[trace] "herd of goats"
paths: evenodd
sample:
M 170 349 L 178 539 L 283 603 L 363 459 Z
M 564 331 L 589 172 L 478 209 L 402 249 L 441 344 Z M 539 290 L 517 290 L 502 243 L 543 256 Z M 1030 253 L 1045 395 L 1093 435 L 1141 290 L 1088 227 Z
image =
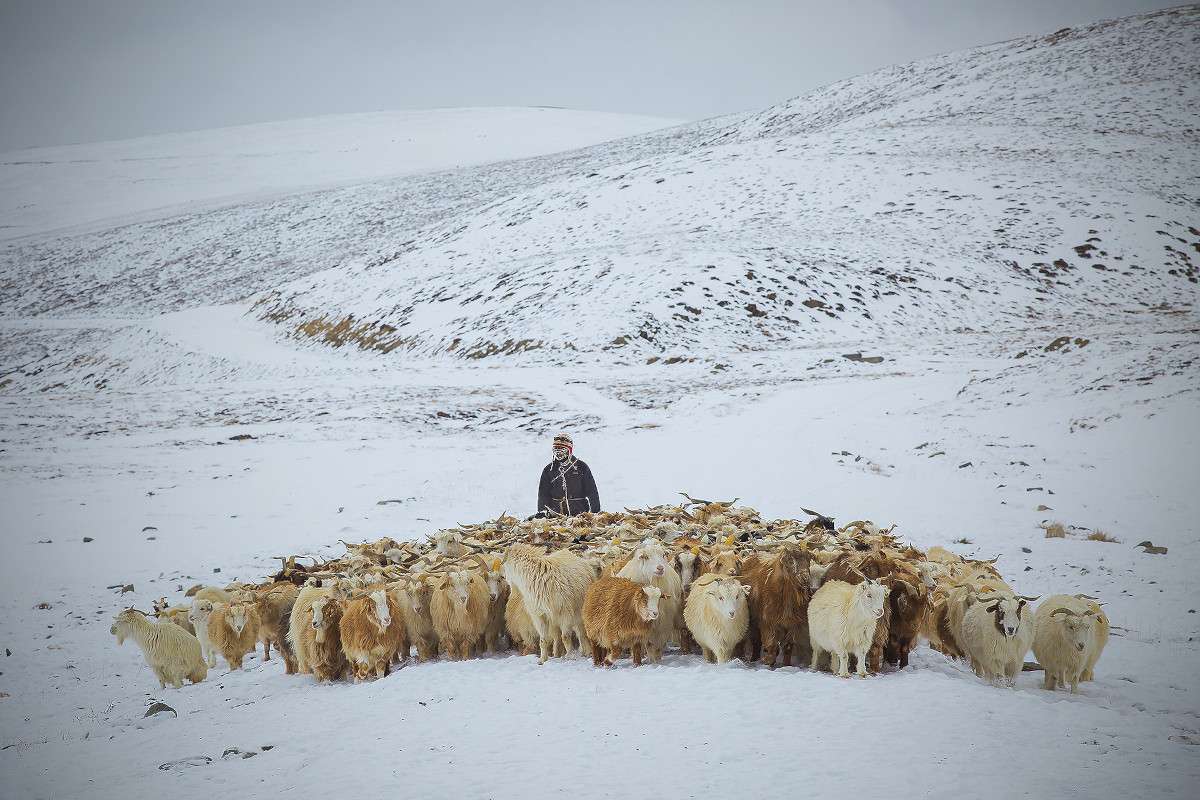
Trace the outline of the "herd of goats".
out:
M 845 677 L 879 672 L 885 662 L 903 668 L 919 639 L 949 657 L 966 660 L 982 679 L 1013 685 L 1031 647 L 1044 670 L 1046 689 L 1088 682 L 1108 638 L 1109 622 L 1095 597 L 1058 594 L 1041 601 L 1014 593 L 991 560 L 967 560 L 938 546 L 925 553 L 866 520 L 837 527 L 830 518 L 764 521 L 755 509 L 685 496 L 686 504 L 522 521 L 506 514 L 491 522 L 438 531 L 423 542 L 383 540 L 351 545 L 342 558 L 305 565 L 297 556 L 281 557 L 282 568 L 261 585 L 192 586 L 187 604 L 155 603 L 152 615 L 132 608 L 119 612 L 111 629 L 119 644 L 133 637 L 163 686 L 202 681 L 220 654 L 234 671 L 261 641 L 265 661 L 275 646 L 289 674 L 311 674 L 319 681 L 379 678 L 410 659 L 464 659 L 513 649 L 541 660 L 581 651 L 598 666 L 613 665 L 628 653 L 634 665 L 659 660 L 670 645 L 720 664 L 738 655 L 747 662 L 803 664 Z

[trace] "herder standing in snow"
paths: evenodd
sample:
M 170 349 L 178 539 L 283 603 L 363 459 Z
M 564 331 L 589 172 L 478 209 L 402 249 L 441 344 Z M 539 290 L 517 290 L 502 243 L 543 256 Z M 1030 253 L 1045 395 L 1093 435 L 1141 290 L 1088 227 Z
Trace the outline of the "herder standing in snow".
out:
M 573 456 L 573 441 L 569 435 L 561 433 L 554 437 L 552 445 L 553 460 L 544 468 L 539 484 L 538 499 L 538 514 L 550 512 L 569 516 L 586 512 L 597 512 L 601 511 L 596 483 L 587 464 Z

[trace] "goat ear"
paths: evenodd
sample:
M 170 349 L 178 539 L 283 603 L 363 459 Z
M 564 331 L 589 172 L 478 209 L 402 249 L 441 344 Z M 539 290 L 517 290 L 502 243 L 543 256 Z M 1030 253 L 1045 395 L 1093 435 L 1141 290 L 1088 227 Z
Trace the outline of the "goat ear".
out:
M 998 611 L 1000 604 L 997 602 L 989 607 L 985 610 L 990 613 L 995 613 Z

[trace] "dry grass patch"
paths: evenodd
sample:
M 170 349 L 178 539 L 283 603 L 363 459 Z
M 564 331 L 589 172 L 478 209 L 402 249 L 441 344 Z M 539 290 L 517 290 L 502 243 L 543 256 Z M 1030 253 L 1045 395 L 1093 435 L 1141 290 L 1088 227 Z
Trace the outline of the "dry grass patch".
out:
M 1045 532 L 1045 538 L 1066 538 L 1067 534 L 1065 526 L 1059 522 L 1055 522 L 1044 526 Z
M 1085 538 L 1090 541 L 1096 541 L 1112 543 L 1120 543 L 1120 540 L 1104 531 L 1096 529 Z

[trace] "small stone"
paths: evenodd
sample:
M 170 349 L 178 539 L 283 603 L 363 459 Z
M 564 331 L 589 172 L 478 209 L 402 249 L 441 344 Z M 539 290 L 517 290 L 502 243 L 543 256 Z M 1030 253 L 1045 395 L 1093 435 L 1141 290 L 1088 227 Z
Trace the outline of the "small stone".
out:
M 213 568 L 213 573 L 219 573 L 221 572 L 221 568 L 217 567 L 218 568 Z
M 154 702 L 147 710 L 144 714 L 143 718 L 149 717 L 164 712 L 171 712 L 177 719 L 178 715 L 175 709 L 161 702 Z
M 1029 554 L 1033 551 L 1030 548 L 1026 547 L 1022 547 L 1021 549 L 1023 553 Z
M 89 543 L 94 541 L 95 540 L 91 537 L 84 536 L 82 540 L 85 543 Z

